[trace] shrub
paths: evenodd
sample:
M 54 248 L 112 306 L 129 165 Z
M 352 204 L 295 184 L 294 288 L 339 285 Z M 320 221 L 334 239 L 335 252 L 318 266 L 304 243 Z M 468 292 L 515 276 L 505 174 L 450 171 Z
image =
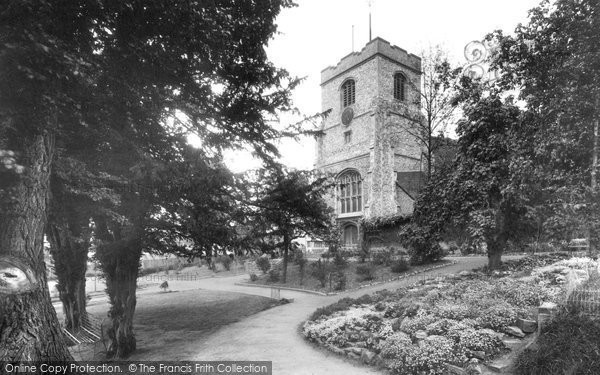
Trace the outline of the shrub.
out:
M 280 278 L 280 273 L 279 271 L 275 269 L 271 269 L 268 273 L 268 281 L 271 282 L 279 282 Z
M 412 344 L 411 338 L 405 333 L 401 332 L 396 332 L 380 343 L 381 354 L 382 358 L 390 359 L 394 359 L 400 357 L 407 347 L 411 346 Z
M 499 353 L 506 346 L 499 337 L 484 329 L 480 329 L 478 330 L 469 328 L 469 329 L 454 330 L 454 337 L 460 348 L 466 352 L 482 351 L 489 355 L 493 355 Z
M 305 256 L 303 251 L 300 249 L 296 249 L 294 252 L 293 257 L 294 255 L 293 261 L 298 267 L 300 279 L 300 285 L 304 285 L 303 284 L 306 268 L 307 263 L 308 265 L 308 261 Z
M 535 348 L 526 349 L 518 357 L 515 363 L 516 374 L 535 374 L 554 375 L 571 373 L 582 374 L 600 374 L 600 361 L 598 353 L 598 342 L 600 335 L 600 321 L 576 310 L 563 310 L 547 325 L 542 330 Z
M 430 336 L 419 345 L 413 345 L 407 346 L 393 362 L 391 367 L 395 374 L 442 374 L 446 371 L 445 363 L 462 363 L 465 359 L 464 354 L 455 352 L 454 343 L 450 340 L 441 336 Z
M 318 319 L 324 317 L 330 316 L 336 312 L 348 309 L 348 308 L 356 303 L 354 299 L 347 297 L 341 299 L 337 302 L 333 304 L 317 309 L 309 318 L 309 320 L 313 321 Z
M 346 288 L 347 283 L 347 279 L 345 274 L 343 271 L 339 271 L 334 274 L 334 289 L 338 291 L 345 290 Z
M 257 275 L 253 273 L 254 274 L 250 274 L 250 280 L 254 282 L 258 280 L 258 276 Z
M 166 292 L 169 287 L 169 285 L 167 281 L 163 281 L 165 282 L 161 283 L 160 288 L 164 291 Z
M 375 273 L 376 269 L 374 265 L 370 263 L 366 263 L 364 264 L 359 264 L 356 268 L 356 273 L 359 277 L 360 281 L 364 281 L 371 280 L 375 279 Z
M 407 225 L 401 231 L 400 235 L 406 245 L 408 246 L 412 264 L 420 264 L 433 262 L 442 258 L 445 254 L 441 247 L 440 247 L 436 237 L 428 226 Z
M 233 260 L 227 255 L 222 255 L 217 258 L 216 262 L 222 264 L 224 268 L 228 271 L 229 271 L 233 262 Z
M 327 287 L 327 281 L 332 270 L 331 263 L 326 260 L 319 259 L 318 261 L 311 264 L 311 269 L 310 271 L 311 275 L 319 281 L 322 287 Z
M 372 255 L 372 260 L 373 264 L 377 265 L 381 265 L 388 266 L 392 264 L 392 260 L 393 252 L 391 249 L 387 248 L 382 250 L 376 251 L 374 251 Z
M 391 268 L 391 272 L 396 273 L 400 273 L 405 272 L 409 269 L 409 265 L 408 261 L 404 258 L 400 258 L 392 263 Z
M 265 274 L 268 272 L 271 267 L 271 264 L 268 258 L 264 256 L 260 256 L 255 262 L 258 268 Z
M 431 324 L 437 321 L 439 318 L 424 311 L 425 310 L 421 310 L 413 317 L 408 317 L 403 320 L 400 326 L 400 330 L 408 334 L 413 334 L 417 331 L 421 330 L 425 330 Z

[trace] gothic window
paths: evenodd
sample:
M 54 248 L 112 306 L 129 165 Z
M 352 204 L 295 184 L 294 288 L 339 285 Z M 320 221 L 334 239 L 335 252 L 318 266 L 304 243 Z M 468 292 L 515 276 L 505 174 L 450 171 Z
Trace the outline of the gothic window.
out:
M 338 198 L 339 212 L 342 214 L 362 211 L 362 182 L 360 176 L 357 172 L 351 171 L 343 174 L 338 180 Z
M 406 83 L 406 77 L 401 73 L 396 73 L 394 76 L 394 98 L 398 100 L 404 101 L 405 99 Z
M 351 224 L 344 227 L 343 236 L 343 241 L 344 245 L 348 246 L 351 245 L 356 245 L 358 242 L 358 229 L 356 225 Z
M 353 80 L 347 80 L 342 86 L 342 101 L 343 107 L 346 107 L 350 105 L 355 103 L 355 81 Z

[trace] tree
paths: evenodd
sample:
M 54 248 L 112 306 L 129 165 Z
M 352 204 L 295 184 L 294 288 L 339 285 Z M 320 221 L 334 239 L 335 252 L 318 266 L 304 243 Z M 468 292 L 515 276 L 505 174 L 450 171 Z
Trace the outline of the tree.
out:
M 0 148 L 14 159 L 15 168 L 0 170 L 2 185 L 0 201 L 0 273 L 8 278 L 0 287 L 0 357 L 8 361 L 41 360 L 71 360 L 58 321 L 50 300 L 43 256 L 43 239 L 47 215 L 51 171 L 57 137 L 81 124 L 82 108 L 78 105 L 89 92 L 89 80 L 93 72 L 92 65 L 94 45 L 90 20 L 97 15 L 98 6 L 93 2 L 8 1 L 0 12 L 0 63 L 3 69 L 0 80 L 3 89 L 0 96 Z
M 447 144 L 445 133 L 448 124 L 455 119 L 457 108 L 455 101 L 455 82 L 460 73 L 460 68 L 453 68 L 448 60 L 446 52 L 438 45 L 422 51 L 422 75 L 421 88 L 413 82 L 409 82 L 413 89 L 419 93 L 417 104 L 422 109 L 423 117 L 420 121 L 415 121 L 405 130 L 419 142 L 424 149 L 428 180 L 434 169 L 434 160 L 439 149 Z
M 535 167 L 530 171 L 539 189 L 543 225 L 548 236 L 568 237 L 573 235 L 573 229 L 579 227 L 579 233 L 588 235 L 591 246 L 597 246 L 600 220 L 598 203 L 600 199 L 597 185 L 599 109 L 600 97 L 600 66 L 598 56 L 600 17 L 598 2 L 590 0 L 559 0 L 552 2 L 545 0 L 531 12 L 528 24 L 518 26 L 514 36 L 507 36 L 498 31 L 489 35 L 488 39 L 495 41 L 498 47 L 493 57 L 493 65 L 501 74 L 499 83 L 503 89 L 516 89 L 524 102 L 531 121 L 531 142 L 536 145 L 532 159 Z
M 466 117 L 459 122 L 457 130 L 459 135 L 457 156 L 451 169 L 437 173 L 424 190 L 417 203 L 413 220 L 425 233 L 421 235 L 432 244 L 436 242 L 450 229 L 465 231 L 473 239 L 486 245 L 487 249 L 489 270 L 500 267 L 502 253 L 509 239 L 516 240 L 526 236 L 530 227 L 530 219 L 527 208 L 530 198 L 529 192 L 524 181 L 527 177 L 529 145 L 521 140 L 522 113 L 512 102 L 510 98 L 503 100 L 493 92 L 485 95 L 476 91 L 467 98 L 463 110 Z
M 84 161 L 88 169 L 113 181 L 109 189 L 118 192 L 119 203 L 111 202 L 94 214 L 94 235 L 100 242 L 98 252 L 107 281 L 111 304 L 110 355 L 125 356 L 135 349 L 132 321 L 135 304 L 135 289 L 139 257 L 145 245 L 146 220 L 157 206 L 152 190 L 145 192 L 135 183 L 152 176 L 153 171 L 179 156 L 173 146 L 185 131 L 193 131 L 201 137 L 206 154 L 217 157 L 223 148 L 249 145 L 262 157 L 276 156 L 277 150 L 270 141 L 279 135 L 269 124 L 277 110 L 290 109 L 290 90 L 295 84 L 284 71 L 276 68 L 268 61 L 264 47 L 275 31 L 274 19 L 282 8 L 293 5 L 289 0 L 276 0 L 260 2 L 232 1 L 227 4 L 205 6 L 182 1 L 146 2 L 132 0 L 118 3 L 79 2 L 12 2 L 2 11 L 2 65 L 6 69 L 2 76 L 1 111 L 3 120 L 0 130 L 1 148 L 18 154 L 15 163 L 24 167 L 19 175 L 18 168 L 4 171 L 14 183 L 3 187 L 0 239 L 3 261 L 16 267 L 33 281 L 30 292 L 12 291 L 7 297 L 3 294 L 0 330 L 0 354 L 9 360 L 32 359 L 69 359 L 50 301 L 43 267 L 42 246 L 51 171 L 56 149 L 54 144 L 93 134 L 100 140 L 91 152 L 97 158 Z M 24 332 L 32 333 L 37 338 L 23 343 Z M 169 128 L 167 118 L 175 119 L 176 125 Z
M 268 237 L 280 239 L 274 246 L 283 250 L 283 282 L 286 282 L 289 253 L 294 239 L 309 235 L 317 237 L 325 236 L 330 230 L 332 221 L 331 210 L 323 198 L 326 191 L 327 178 L 316 176 L 307 171 L 287 170 L 277 166 L 272 169 L 260 172 L 254 187 L 255 198 L 247 203 L 254 208 L 253 215 L 254 237 Z

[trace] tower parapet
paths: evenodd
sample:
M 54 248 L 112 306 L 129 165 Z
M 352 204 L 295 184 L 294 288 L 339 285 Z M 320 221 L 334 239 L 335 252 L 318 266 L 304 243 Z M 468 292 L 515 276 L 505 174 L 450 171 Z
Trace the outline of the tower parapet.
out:
M 321 83 L 322 85 L 356 66 L 364 63 L 369 60 L 378 56 L 389 59 L 407 69 L 419 74 L 421 73 L 421 58 L 397 46 L 391 44 L 387 41 L 378 37 L 368 43 L 358 52 L 351 53 L 340 60 L 337 65 L 327 67 L 321 71 Z

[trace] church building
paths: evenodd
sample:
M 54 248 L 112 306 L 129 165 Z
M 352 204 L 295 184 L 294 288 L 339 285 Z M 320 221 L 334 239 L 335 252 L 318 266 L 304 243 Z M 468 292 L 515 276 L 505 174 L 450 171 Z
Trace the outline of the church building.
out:
M 337 219 L 343 230 L 343 241 L 345 246 L 354 247 L 358 244 L 361 219 L 411 214 L 422 180 L 425 163 L 422 147 L 415 137 L 416 123 L 421 120 L 420 106 L 421 68 L 421 58 L 376 37 L 365 45 L 361 51 L 348 54 L 335 66 L 328 67 L 321 72 L 322 112 L 329 112 L 322 125 L 322 134 L 317 140 L 316 170 L 335 176 L 336 188 L 329 198 L 331 207 L 335 207 Z

